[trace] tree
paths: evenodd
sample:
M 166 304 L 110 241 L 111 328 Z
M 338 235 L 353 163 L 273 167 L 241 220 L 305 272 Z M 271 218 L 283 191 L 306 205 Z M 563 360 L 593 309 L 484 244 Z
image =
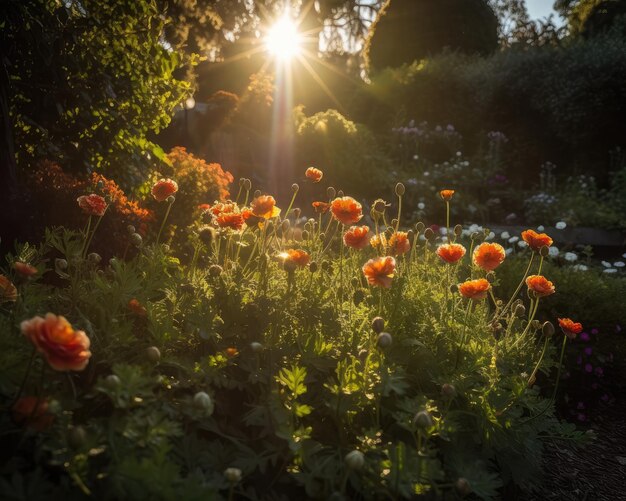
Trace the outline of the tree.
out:
M 441 52 L 446 48 L 466 53 L 488 54 L 498 48 L 498 21 L 492 9 L 485 0 L 387 0 L 370 31 L 365 48 L 366 64 L 371 72 L 388 67 L 395 67 L 431 56 Z

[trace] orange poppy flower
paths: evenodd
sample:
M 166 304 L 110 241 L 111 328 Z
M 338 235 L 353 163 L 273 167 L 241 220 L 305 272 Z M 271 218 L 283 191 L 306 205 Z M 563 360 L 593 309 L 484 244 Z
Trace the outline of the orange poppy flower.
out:
M 334 218 L 345 225 L 351 225 L 357 223 L 362 217 L 362 205 L 350 196 L 335 198 L 331 203 L 331 210 Z
M 505 250 L 499 243 L 493 243 L 485 242 L 476 247 L 473 253 L 473 262 L 482 269 L 488 271 L 493 271 L 503 262 L 506 256 Z
M 330 208 L 330 204 L 325 202 L 319 201 L 317 201 L 312 203 L 315 212 L 318 213 L 325 214 Z
M 145 317 L 147 315 L 147 311 L 145 307 L 135 298 L 132 299 L 128 301 L 128 308 L 136 315 L 141 317 Z
M 38 272 L 37 268 L 29 264 L 22 262 L 16 261 L 13 266 L 17 273 L 23 277 L 30 277 L 34 275 Z
M 482 279 L 470 280 L 458 285 L 459 292 L 465 297 L 476 301 L 481 300 L 485 298 L 491 286 L 487 280 L 480 278 Z
M 21 322 L 21 331 L 33 344 L 38 351 L 43 354 L 52 368 L 61 371 L 82 371 L 87 365 L 91 356 L 90 348 L 90 341 L 84 331 L 75 331 L 67 320 L 62 316 L 57 316 L 51 313 L 47 313 L 45 318 L 38 316 Z
M 362 270 L 370 285 L 377 285 L 386 288 L 391 288 L 393 278 L 395 274 L 396 265 L 395 258 L 388 256 L 386 257 L 380 257 L 371 259 L 363 266 Z
M 287 271 L 292 271 L 299 267 L 303 268 L 309 264 L 310 260 L 310 255 L 306 251 L 298 249 L 289 249 L 279 255 L 280 258 L 283 259 L 284 266 Z
M 544 233 L 538 233 L 533 230 L 529 229 L 522 232 L 521 234 L 522 238 L 528 245 L 531 249 L 538 252 L 543 246 L 549 247 L 553 244 L 553 239 Z
M 389 239 L 388 244 L 392 255 L 396 256 L 401 255 L 407 253 L 410 249 L 410 243 L 408 237 L 408 233 L 404 232 L 394 232 Z
M 440 191 L 439 194 L 442 199 L 443 200 L 447 202 L 451 200 L 455 192 L 455 190 L 446 189 Z
M 104 198 L 96 194 L 91 194 L 89 195 L 84 195 L 77 198 L 78 205 L 83 211 L 85 213 L 89 215 L 101 216 L 106 212 L 107 204 Z
M 369 241 L 369 231 L 370 231 L 368 226 L 351 226 L 346 232 L 343 237 L 344 244 L 348 247 L 354 248 L 359 250 L 364 248 L 368 245 Z
M 315 183 L 316 183 L 320 182 L 323 176 L 323 172 L 322 171 L 318 169 L 313 167 L 310 167 L 306 169 L 305 176 L 309 179 Z
M 15 422 L 20 425 L 24 425 L 37 431 L 42 431 L 48 429 L 52 424 L 54 420 L 54 415 L 48 412 L 49 404 L 47 399 L 34 396 L 21 396 L 12 407 L 12 415 Z
M 267 195 L 263 195 L 254 199 L 251 204 L 251 209 L 254 216 L 260 217 L 265 219 L 269 219 L 277 216 L 280 214 L 280 210 L 275 205 L 275 200 L 273 196 Z
M 17 290 L 14 284 L 4 275 L 0 275 L 0 303 L 9 302 L 15 302 L 17 299 Z
M 222 213 L 214 219 L 220 228 L 230 228 L 236 230 L 240 230 L 243 226 L 245 221 L 243 215 L 238 212 L 225 212 L 227 213 Z
M 568 338 L 573 339 L 582 331 L 583 327 L 581 323 L 575 322 L 568 318 L 558 318 L 558 322 L 560 327 L 563 332 Z
M 232 358 L 238 355 L 239 353 L 237 349 L 233 347 L 230 347 L 225 350 L 225 354 L 228 358 Z
M 551 281 L 547 280 L 544 276 L 538 275 L 531 275 L 526 278 L 526 283 L 529 291 L 533 291 L 536 297 L 543 297 L 548 296 L 555 293 L 555 287 Z
M 151 191 L 152 195 L 158 202 L 162 202 L 166 200 L 169 196 L 174 195 L 178 190 L 178 186 L 176 182 L 170 179 L 161 179 L 154 184 Z
M 436 252 L 439 257 L 444 261 L 449 264 L 453 264 L 459 261 L 466 254 L 466 250 L 464 246 L 459 244 L 442 244 L 437 248 Z
M 212 205 L 204 203 L 206 204 L 200 204 L 196 207 L 200 210 L 203 211 L 207 211 L 212 207 L 210 206 Z
M 373 235 L 370 239 L 370 245 L 374 248 L 381 251 L 381 252 L 385 252 L 385 250 L 387 247 L 387 239 L 384 233 L 380 233 L 377 235 Z

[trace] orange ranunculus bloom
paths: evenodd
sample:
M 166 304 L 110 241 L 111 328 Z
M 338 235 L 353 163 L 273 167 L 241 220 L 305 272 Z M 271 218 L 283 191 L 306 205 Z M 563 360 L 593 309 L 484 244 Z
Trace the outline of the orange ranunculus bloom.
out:
M 18 296 L 16 286 L 5 276 L 0 274 L 0 304 L 6 302 L 15 302 Z
M 551 281 L 547 280 L 544 276 L 538 275 L 531 275 L 526 278 L 526 283 L 529 290 L 534 292 L 537 297 L 543 297 L 548 296 L 555 293 L 555 287 Z
M 442 199 L 443 200 L 447 202 L 451 200 L 455 192 L 455 190 L 446 189 L 440 191 L 439 194 Z
M 176 182 L 170 179 L 161 179 L 154 184 L 151 191 L 153 197 L 159 202 L 165 201 L 168 197 L 175 194 L 178 190 L 178 186 Z
M 331 203 L 331 210 L 334 218 L 345 225 L 351 225 L 357 223 L 362 217 L 362 205 L 350 196 L 335 198 Z
M 401 255 L 407 253 L 410 249 L 411 246 L 408 237 L 408 233 L 404 232 L 394 232 L 389 239 L 388 243 L 391 254 L 395 256 Z
M 279 255 L 283 260 L 286 269 L 294 269 L 297 267 L 305 267 L 309 264 L 310 260 L 310 255 L 306 251 L 298 249 L 289 249 Z
M 37 431 L 42 431 L 48 429 L 52 424 L 54 420 L 54 415 L 48 412 L 49 404 L 47 399 L 34 396 L 21 396 L 11 408 L 14 421 L 20 425 L 24 425 Z
M 107 208 L 107 204 L 104 198 L 96 194 L 92 194 L 88 195 L 84 195 L 77 198 L 78 205 L 82 209 L 85 214 L 96 216 L 103 216 Z
M 380 233 L 377 235 L 373 235 L 370 239 L 370 245 L 374 248 L 382 252 L 384 252 L 387 247 L 387 239 L 384 233 Z
M 310 167 L 306 169 L 305 176 L 309 179 L 315 183 L 316 183 L 320 182 L 323 176 L 323 172 L 322 171 L 318 169 L 313 167 Z
M 215 221 L 220 228 L 231 228 L 235 230 L 240 230 L 243 226 L 245 221 L 243 215 L 238 212 L 225 212 L 216 217 Z
M 317 201 L 312 203 L 315 212 L 318 213 L 325 214 L 330 208 L 330 204 L 325 202 L 319 201 Z
M 437 248 L 436 252 L 439 257 L 444 261 L 449 264 L 453 264 L 459 261 L 466 254 L 466 250 L 464 246 L 459 244 L 442 244 Z
M 558 322 L 560 327 L 563 332 L 568 338 L 573 339 L 582 331 L 583 327 L 581 323 L 575 322 L 568 318 L 558 318 Z
M 482 279 L 470 280 L 458 285 L 459 291 L 464 297 L 474 300 L 481 300 L 485 298 L 491 286 L 487 280 L 480 278 Z
M 499 243 L 493 243 L 485 242 L 476 247 L 473 253 L 473 262 L 482 269 L 488 271 L 493 271 L 503 262 L 506 256 L 505 250 Z
M 393 278 L 395 274 L 396 265 L 395 258 L 388 256 L 386 257 L 380 257 L 371 259 L 363 266 L 362 270 L 370 285 L 377 285 L 386 288 L 391 288 Z
M 529 229 L 522 232 L 521 234 L 522 238 L 528 245 L 533 251 L 538 251 L 544 246 L 550 247 L 552 245 L 553 241 L 551 237 L 544 233 L 538 233 L 533 230 Z
M 21 322 L 21 331 L 33 344 L 38 351 L 43 354 L 52 368 L 61 371 L 82 371 L 86 366 L 91 356 L 90 348 L 90 341 L 84 331 L 75 331 L 67 320 L 62 316 L 57 316 L 51 313 L 47 313 L 45 318 L 38 316 Z
M 37 268 L 29 264 L 20 261 L 16 261 L 13 265 L 17 273 L 23 277 L 30 277 L 34 275 L 38 272 Z
M 359 250 L 364 248 L 368 245 L 369 241 L 369 231 L 370 231 L 368 226 L 351 226 L 345 233 L 343 237 L 344 244 L 348 247 L 354 248 Z
M 278 216 L 280 214 L 280 210 L 275 205 L 275 200 L 273 196 L 269 195 L 263 195 L 254 199 L 251 204 L 252 213 L 253 215 L 261 218 L 268 219 Z
M 145 317 L 147 315 L 147 311 L 145 307 L 135 298 L 132 298 L 128 303 L 128 308 L 136 315 L 141 317 Z

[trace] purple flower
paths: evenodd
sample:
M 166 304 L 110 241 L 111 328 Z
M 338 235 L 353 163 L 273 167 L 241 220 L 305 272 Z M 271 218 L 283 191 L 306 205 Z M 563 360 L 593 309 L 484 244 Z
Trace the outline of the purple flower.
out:
M 590 363 L 586 363 L 584 367 L 585 372 L 590 373 L 593 371 L 593 367 Z
M 591 355 L 593 351 L 592 347 L 585 347 L 584 349 L 584 353 L 588 356 L 590 356 Z
M 596 367 L 595 369 L 595 373 L 598 377 L 602 377 L 603 375 L 603 368 L 601 367 Z
M 579 337 L 580 337 L 581 340 L 585 341 L 589 341 L 590 339 L 589 334 L 585 333 L 587 332 L 582 332 Z
M 594 328 L 595 329 L 591 329 L 591 334 L 597 335 L 599 333 L 598 329 Z

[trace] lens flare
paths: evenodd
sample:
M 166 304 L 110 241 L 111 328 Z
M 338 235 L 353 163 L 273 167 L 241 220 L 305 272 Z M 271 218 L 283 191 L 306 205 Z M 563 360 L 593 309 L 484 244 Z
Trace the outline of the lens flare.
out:
M 274 25 L 270 28 L 265 39 L 265 44 L 267 51 L 278 59 L 285 61 L 299 54 L 301 41 L 301 36 L 298 32 L 296 23 L 290 17 L 285 16 L 276 21 Z

